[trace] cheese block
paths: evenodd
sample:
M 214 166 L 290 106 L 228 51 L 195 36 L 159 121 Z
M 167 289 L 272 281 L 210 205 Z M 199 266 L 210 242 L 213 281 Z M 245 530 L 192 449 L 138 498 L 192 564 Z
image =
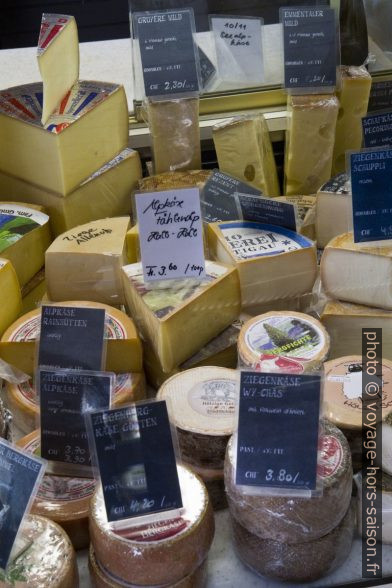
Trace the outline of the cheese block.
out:
M 138 225 L 137 224 L 127 231 L 126 238 L 126 248 L 127 260 L 128 264 L 137 263 L 141 258 L 140 245 Z
M 106 309 L 106 331 L 105 338 L 107 339 L 106 370 L 116 373 L 142 372 L 142 350 L 141 343 L 132 320 L 124 313 L 107 305 L 82 301 L 63 301 L 55 304 L 61 306 L 73 306 Z M 0 341 L 0 358 L 31 376 L 34 374 L 35 364 L 36 340 L 39 333 L 41 314 L 40 308 L 24 315 L 14 322 L 5 332 Z
M 235 435 L 229 442 L 225 462 L 225 483 L 228 502 L 231 515 L 251 533 L 263 539 L 269 539 L 290 544 L 313 541 L 329 533 L 341 522 L 350 504 L 352 488 L 352 463 L 348 443 L 342 432 L 330 423 L 326 422 L 319 443 L 318 473 L 323 485 L 323 495 L 318 497 L 305 497 L 253 495 L 246 495 L 234 482 L 234 469 L 236 445 Z
M 169 418 L 172 424 L 176 427 L 181 456 L 186 463 L 208 469 L 223 469 L 227 443 L 237 426 L 236 409 L 238 402 L 239 386 L 238 371 L 210 366 L 189 369 L 173 376 L 162 385 L 157 394 L 157 399 L 164 400 L 168 403 Z
M 346 232 L 352 222 L 351 189 L 351 182 L 347 174 L 343 173 L 334 177 L 322 186 L 317 193 L 316 208 L 316 235 L 317 245 L 320 249 L 326 247 L 330 240 L 339 235 Z
M 11 441 L 11 433 L 12 415 L 5 407 L 1 397 L 0 398 L 0 437 Z M 1 390 L 2 380 L 0 380 L 0 388 Z
M 235 550 L 241 561 L 256 573 L 283 582 L 295 582 L 302 586 L 309 582 L 315 581 L 333 572 L 343 564 L 350 554 L 355 531 L 355 516 L 354 507 L 350 507 L 339 525 L 325 536 L 309 542 L 287 543 L 263 539 L 250 532 L 232 517 L 232 525 Z
M 299 233 L 312 240 L 316 240 L 316 229 L 315 225 L 316 219 L 316 202 L 317 198 L 316 195 L 288 195 L 276 197 L 276 200 L 283 202 L 288 202 L 297 206 L 297 229 Z
M 309 315 L 292 311 L 273 311 L 255 317 L 246 322 L 241 329 L 238 341 L 238 349 L 239 359 L 244 367 L 266 372 L 283 372 L 296 373 L 311 372 L 318 369 L 329 353 L 329 335 L 321 323 Z
M 365 66 L 341 66 L 341 86 L 338 96 L 340 104 L 338 119 L 336 126 L 336 132 L 333 156 L 332 174 L 335 175 L 346 171 L 346 152 L 352 150 L 357 151 L 361 149 L 363 140 L 362 119 L 368 113 L 368 106 L 372 82 L 372 78 Z
M 52 233 L 56 236 L 79 225 L 104 218 L 127 215 L 131 212 L 131 206 L 130 195 L 142 173 L 140 157 L 136 151 L 126 148 L 90 176 L 64 198 L 58 193 L 44 189 L 10 175 L 0 172 L 0 201 L 11 198 L 17 201 L 28 202 L 27 206 L 40 203 L 44 205 L 50 218 Z
M 211 258 L 238 268 L 241 287 L 242 308 L 245 309 L 260 304 L 280 299 L 291 298 L 311 291 L 317 276 L 317 259 L 315 243 L 298 234 L 283 228 L 258 223 L 241 221 L 236 222 L 208 223 L 207 232 L 209 249 Z
M 95 489 L 95 479 L 81 478 L 45 474 L 39 487 L 31 509 L 31 513 L 49 518 L 61 526 L 67 533 L 75 549 L 83 549 L 89 546 L 89 532 L 88 527 L 89 505 Z M 36 430 L 17 441 L 16 445 L 31 454 L 40 455 L 40 431 Z
M 240 292 L 238 274 L 236 270 L 217 263 L 206 261 L 206 279 L 200 282 L 187 279 L 177 281 L 169 286 L 162 282 L 162 287 L 151 287 L 144 282 L 141 262 L 123 267 L 124 290 L 129 312 L 136 322 L 143 337 L 152 347 L 159 358 L 163 371 L 168 372 L 186 360 L 236 319 L 240 311 Z
M 4 202 L 0 202 L 0 255 L 4 258 L 8 259 L 12 262 L 18 277 L 21 288 L 42 268 L 45 262 L 45 250 L 49 247 L 51 240 L 49 225 L 49 218 L 46 214 L 28 207 L 17 204 L 12 204 Z
M 187 170 L 199 170 L 201 166 L 201 150 L 199 120 L 199 98 L 184 98 L 159 101 L 147 101 L 147 116 L 151 135 L 155 174 L 159 174 L 168 171 Z
M 332 300 L 334 301 L 328 301 L 322 312 L 321 321 L 329 333 L 331 340 L 331 344 L 330 359 L 347 355 L 358 355 L 362 354 L 362 328 L 369 328 L 371 329 L 378 328 L 384 329 L 386 333 L 392 332 L 392 311 Z M 383 342 L 383 357 L 392 361 L 392 338 L 384 335 Z
M 208 170 L 204 170 L 196 169 L 197 170 L 175 171 L 170 171 L 146 177 L 139 180 L 138 185 L 138 190 L 150 192 L 153 191 L 163 191 L 173 189 L 197 187 L 202 189 L 209 178 L 212 172 Z
M 275 160 L 272 145 L 266 120 L 262 114 L 252 116 L 239 116 L 214 126 L 212 130 L 212 134 L 220 171 L 228 174 L 257 188 L 266 196 L 277 196 L 281 193 L 278 178 Z
M 13 421 L 16 427 L 22 432 L 26 434 L 31 432 L 38 426 L 39 418 L 39 400 L 31 379 L 20 384 L 6 383 L 6 390 L 7 402 L 13 414 Z M 146 391 L 144 375 L 140 373 L 122 374 L 117 375 L 115 386 L 113 391 L 114 395 L 113 402 L 114 407 L 124 405 L 144 399 L 146 395 Z
M 221 510 L 227 508 L 227 502 L 224 481 L 224 473 L 223 469 L 218 470 L 214 469 L 203 468 L 194 464 L 184 463 L 184 464 L 197 474 L 203 481 L 207 489 L 210 501 L 214 511 Z
M 126 262 L 126 234 L 130 224 L 129 217 L 118 217 L 93 221 L 87 224 L 79 226 L 57 237 L 45 253 L 45 265 L 48 297 L 54 302 L 73 299 L 94 301 L 114 305 L 124 304 L 121 269 Z
M 392 310 L 392 248 L 373 247 L 361 248 L 353 243 L 353 233 L 345 233 L 333 239 L 326 247 L 321 259 L 321 280 L 326 293 L 330 298 L 375 307 Z
M 381 511 L 379 507 L 378 508 L 377 516 L 381 518 L 382 522 L 381 532 L 382 534 L 382 544 L 392 544 L 392 476 L 382 471 L 382 479 L 380 484 L 377 484 L 377 489 L 378 493 L 381 493 Z M 363 482 L 362 473 L 358 473 L 354 478 L 357 488 L 357 526 L 358 534 L 362 537 L 362 515 L 363 511 L 362 502 L 362 484 Z M 375 532 L 374 516 L 371 516 L 367 526 L 368 532 Z M 370 508 L 367 503 L 367 508 Z
M 22 311 L 22 303 L 20 287 L 15 270 L 11 262 L 6 259 L 0 258 L 0 293 L 1 298 L 0 309 L 0 334 L 2 335 L 11 324 L 15 321 Z
M 99 168 L 118 154 L 128 143 L 128 106 L 123 86 L 102 82 L 78 81 L 61 103 L 58 110 L 48 120 L 44 127 L 41 122 L 42 84 L 31 84 L 10 88 L 0 92 L 0 133 L 4 140 L 0 145 L 0 171 L 64 196 L 70 193 Z
M 285 194 L 315 194 L 320 187 L 331 177 L 332 162 L 336 125 L 339 107 L 339 100 L 333 95 L 315 95 L 297 96 L 288 96 L 288 118 L 286 136 L 285 161 Z
M 46 292 L 45 271 L 43 267 L 21 290 L 22 300 L 22 313 L 25 314 L 36 308 L 41 305 L 41 302 Z
M 41 120 L 44 125 L 50 116 L 70 89 L 77 81 L 79 77 L 79 53 L 78 34 L 76 22 L 74 16 L 55 14 L 44 14 L 42 16 L 37 53 L 38 64 L 43 81 L 43 103 Z
M 78 572 L 75 551 L 67 535 L 61 527 L 47 518 L 35 515 L 27 515 L 23 521 L 12 552 L 6 576 L 0 571 L 0 588 L 8 588 L 12 586 L 19 588 L 41 588 L 47 586 L 51 588 L 77 588 L 79 584 Z
M 195 571 L 204 561 L 209 551 L 214 534 L 214 516 L 205 486 L 197 476 L 187 468 L 180 465 L 178 471 L 184 510 L 178 518 L 160 523 L 154 523 L 116 533 L 109 528 L 101 487 L 98 488 L 91 503 L 90 518 L 90 528 L 91 540 L 97 559 L 107 572 L 125 583 L 147 586 L 174 584 Z

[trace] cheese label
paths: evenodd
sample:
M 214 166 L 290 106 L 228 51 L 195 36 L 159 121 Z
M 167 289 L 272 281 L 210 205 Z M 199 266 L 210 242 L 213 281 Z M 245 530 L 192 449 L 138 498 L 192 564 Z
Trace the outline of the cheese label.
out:
M 55 38 L 62 30 L 68 23 L 73 17 L 66 15 L 52 14 L 48 14 L 44 13 L 42 16 L 41 25 L 38 43 L 37 53 L 39 55 L 45 51 Z
M 384 110 L 392 108 L 392 80 L 387 81 L 377 82 L 373 82 L 371 88 L 368 110 L 369 113 L 380 110 Z
M 392 112 L 386 113 L 370 114 L 362 118 L 362 122 L 364 145 L 367 148 L 384 147 L 392 145 Z
M 188 395 L 188 400 L 190 405 L 195 411 L 203 416 L 210 417 L 214 419 L 219 416 L 224 417 L 228 416 L 230 417 L 235 414 L 237 397 L 237 384 L 235 381 L 226 379 L 215 379 L 198 383 L 189 390 Z
M 351 194 L 351 184 L 350 177 L 345 173 L 341 173 L 331 179 L 327 182 L 320 188 L 320 192 L 323 192 L 340 195 Z
M 175 536 L 185 530 L 189 526 L 189 522 L 182 517 L 178 517 L 167 521 L 157 521 L 157 522 L 139 526 L 132 529 L 127 529 L 123 531 L 118 530 L 114 533 L 131 541 L 142 542 L 147 542 L 160 541 Z
M 26 234 L 40 226 L 44 225 L 49 222 L 49 217 L 45 214 L 26 207 L 16 205 L 4 204 L 0 204 L 0 253 L 21 239 Z
M 100 176 L 111 169 L 115 167 L 123 161 L 129 158 L 135 151 L 131 148 L 127 148 L 123 150 L 123 151 L 110 161 L 103 165 L 100 169 L 95 172 L 80 185 L 83 186 L 97 177 Z
M 339 469 L 343 459 L 343 448 L 341 442 L 334 435 L 322 435 L 319 442 L 319 456 L 317 466 L 318 475 L 322 478 L 329 478 L 333 476 L 338 469 Z

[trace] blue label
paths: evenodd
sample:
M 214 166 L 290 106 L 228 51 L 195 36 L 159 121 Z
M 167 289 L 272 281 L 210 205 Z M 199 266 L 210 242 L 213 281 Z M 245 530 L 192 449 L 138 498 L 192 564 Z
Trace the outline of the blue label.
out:
M 201 195 L 201 205 L 203 220 L 209 223 L 221 221 L 237 220 L 240 216 L 240 209 L 235 200 L 235 194 L 240 193 L 248 195 L 261 196 L 261 191 L 248 184 L 218 170 L 214 170 L 211 176 L 206 183 Z
M 252 221 L 274 225 L 288 229 L 295 232 L 297 229 L 296 225 L 295 206 L 290 203 L 278 201 L 273 199 L 254 197 L 243 194 L 239 194 L 239 200 L 242 212 L 243 219 L 247 221 Z
M 366 148 L 385 147 L 392 145 L 392 112 L 387 113 L 371 114 L 362 118 L 363 135 L 364 139 L 364 145 Z

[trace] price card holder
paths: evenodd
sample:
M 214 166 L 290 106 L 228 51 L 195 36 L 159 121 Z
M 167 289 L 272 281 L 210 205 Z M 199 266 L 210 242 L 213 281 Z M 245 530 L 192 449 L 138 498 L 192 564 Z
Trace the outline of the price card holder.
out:
M 36 382 L 39 393 L 40 407 L 39 425 L 41 438 L 41 456 L 48 461 L 48 469 L 51 473 L 93 477 L 90 453 L 85 421 L 85 413 L 96 410 L 108 410 L 111 404 L 112 394 L 116 379 L 116 374 L 90 371 L 40 368 L 37 373 Z
M 249 86 L 260 85 L 264 82 L 264 72 L 262 38 L 263 19 L 254 17 L 213 15 L 209 16 L 210 28 L 214 36 L 219 81 L 237 85 L 242 84 Z
M 92 455 L 94 455 L 97 474 L 101 481 L 108 522 L 113 529 L 124 529 L 155 521 L 167 520 L 178 517 L 183 506 L 177 468 L 178 443 L 175 434 L 170 425 L 166 401 L 144 401 L 116 409 L 89 413 L 86 417 Z
M 339 21 L 333 8 L 321 6 L 307 7 L 284 7 L 280 9 L 280 20 L 283 32 L 284 58 L 284 85 L 287 91 L 293 94 L 319 94 L 333 92 L 341 84 L 338 75 L 338 66 L 340 62 Z
M 318 448 L 320 431 L 321 377 L 318 373 L 306 375 L 241 371 L 238 416 L 238 432 L 236 442 L 236 465 L 234 473 L 234 482 L 246 494 L 282 495 L 311 497 L 322 494 L 322 485 L 317 472 Z
M 374 113 L 370 113 L 366 116 L 362 118 L 362 122 L 364 145 L 365 148 L 384 148 L 392 146 L 392 111 L 381 111 Z
M 242 220 L 257 222 L 282 227 L 290 230 L 296 232 L 298 224 L 297 219 L 298 214 L 296 205 L 289 202 L 283 202 L 272 198 L 251 196 L 247 194 L 237 193 L 234 195 L 238 200 L 242 215 Z
M 139 228 L 140 243 L 144 280 L 149 283 L 188 278 L 199 280 L 205 278 L 205 265 L 204 250 L 200 203 L 200 193 L 198 188 L 183 189 L 157 192 L 142 192 L 135 194 L 135 205 Z
M 19 530 L 24 517 L 29 511 L 44 474 L 46 462 L 22 451 L 4 440 L 0 438 L 0 582 L 3 577 L 7 578 L 7 565 L 12 562 L 15 556 L 12 551 Z

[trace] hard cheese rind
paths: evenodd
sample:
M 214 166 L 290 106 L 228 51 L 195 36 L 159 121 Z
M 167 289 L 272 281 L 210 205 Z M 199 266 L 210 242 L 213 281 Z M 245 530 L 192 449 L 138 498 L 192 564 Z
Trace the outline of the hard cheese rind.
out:
M 318 249 L 326 247 L 330 240 L 339 235 L 346 232 L 350 226 L 352 213 L 351 206 L 351 183 L 346 173 L 341 173 L 330 180 L 320 188 L 317 194 L 316 209 L 316 237 Z
M 6 259 L 0 258 L 0 284 L 1 298 L 2 296 L 0 307 L 0 334 L 2 335 L 11 324 L 15 321 L 22 311 L 22 303 L 20 285 L 14 268 L 10 261 Z

